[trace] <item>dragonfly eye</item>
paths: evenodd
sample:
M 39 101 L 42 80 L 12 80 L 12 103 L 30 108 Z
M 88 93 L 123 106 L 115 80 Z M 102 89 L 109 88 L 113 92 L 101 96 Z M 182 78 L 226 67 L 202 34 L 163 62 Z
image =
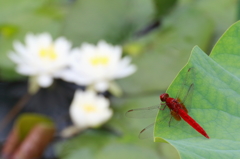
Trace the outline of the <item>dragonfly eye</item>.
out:
M 165 100 L 170 96 L 166 93 L 164 93 L 160 95 L 160 100 L 163 102 L 167 101 Z

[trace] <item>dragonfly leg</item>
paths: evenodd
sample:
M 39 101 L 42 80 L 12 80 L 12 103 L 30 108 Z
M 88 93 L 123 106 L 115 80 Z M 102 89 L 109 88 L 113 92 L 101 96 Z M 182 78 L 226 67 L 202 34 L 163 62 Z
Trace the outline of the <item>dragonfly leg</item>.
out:
M 169 127 L 170 127 L 171 119 L 172 121 L 172 117 L 171 115 L 168 125 L 169 123 Z
M 164 107 L 159 110 L 164 110 L 166 107 L 167 106 L 166 103 L 161 103 L 161 107 L 164 106 Z

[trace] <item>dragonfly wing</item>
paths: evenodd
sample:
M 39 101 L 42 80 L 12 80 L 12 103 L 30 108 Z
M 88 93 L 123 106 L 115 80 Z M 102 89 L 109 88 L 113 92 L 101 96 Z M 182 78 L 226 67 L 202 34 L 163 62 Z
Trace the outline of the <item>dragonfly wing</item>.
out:
M 193 84 L 195 76 L 194 68 L 192 67 L 188 69 L 186 73 L 186 76 L 182 84 L 180 89 L 179 90 L 175 99 L 177 99 L 177 101 L 181 103 L 183 107 L 182 108 L 187 114 L 190 109 L 192 104 L 192 97 L 194 88 L 194 84 Z
M 133 118 L 152 118 L 156 117 L 156 116 L 158 112 L 159 109 L 160 111 L 160 107 L 158 104 L 157 106 L 153 106 L 149 107 L 141 108 L 128 110 L 125 114 L 126 117 Z
M 174 111 L 172 109 L 171 112 L 172 118 L 173 116 L 175 120 L 180 121 L 181 119 L 180 115 Z M 169 125 L 170 125 L 170 124 L 169 123 Z
M 182 106 L 182 110 L 183 108 L 185 112 L 188 113 L 188 112 L 191 108 L 192 102 L 192 97 L 194 88 L 194 84 L 192 83 L 189 88 L 186 94 L 183 98 L 182 100 L 178 98 L 177 97 L 177 102 L 178 100 L 181 104 Z M 187 105 L 187 109 L 186 107 Z
M 139 139 L 144 139 L 148 138 L 153 137 L 153 133 L 154 127 L 155 124 L 159 124 L 163 122 L 167 122 L 167 124 L 170 120 L 170 116 L 172 115 L 168 114 L 166 114 L 159 119 L 154 122 L 143 129 L 141 131 L 139 134 Z M 163 111 L 160 111 L 160 112 L 162 116 Z
M 190 99 L 192 98 L 191 95 L 192 97 L 194 86 L 193 82 L 189 87 L 189 88 L 186 95 L 185 96 L 182 101 L 182 103 L 187 103 L 189 100 Z
M 184 91 L 184 87 L 186 87 L 187 86 L 191 84 L 192 82 L 193 81 L 190 81 L 190 84 L 189 84 L 189 80 L 191 80 L 191 79 L 189 79 L 192 73 L 193 73 L 193 68 L 192 67 L 188 69 L 185 76 L 183 83 L 182 82 L 181 86 L 178 91 L 176 95 L 176 98 L 179 98 L 184 99 L 180 97 L 182 96 L 180 95 L 187 94 L 182 91 Z
M 188 106 L 187 101 L 189 101 L 190 98 L 191 100 L 191 95 L 193 94 L 194 84 L 193 84 L 195 77 L 195 75 L 194 68 L 192 67 L 188 69 L 186 73 L 185 78 L 182 83 L 180 88 L 176 96 L 175 95 L 175 99 L 177 99 L 183 103 Z
M 156 122 L 155 122 L 151 124 L 146 127 L 140 131 L 138 138 L 139 136 L 139 139 L 144 139 L 148 138 L 153 137 L 153 132 L 154 126 Z

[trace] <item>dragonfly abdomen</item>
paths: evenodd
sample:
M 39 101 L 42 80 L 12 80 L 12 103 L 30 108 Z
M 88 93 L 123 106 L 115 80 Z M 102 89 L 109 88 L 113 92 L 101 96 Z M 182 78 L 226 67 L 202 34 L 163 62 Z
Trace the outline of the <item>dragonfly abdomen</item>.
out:
M 179 108 L 178 113 L 184 121 L 185 121 L 197 131 L 201 134 L 207 138 L 209 138 L 209 137 L 203 128 L 190 116 L 182 109 L 180 109 Z

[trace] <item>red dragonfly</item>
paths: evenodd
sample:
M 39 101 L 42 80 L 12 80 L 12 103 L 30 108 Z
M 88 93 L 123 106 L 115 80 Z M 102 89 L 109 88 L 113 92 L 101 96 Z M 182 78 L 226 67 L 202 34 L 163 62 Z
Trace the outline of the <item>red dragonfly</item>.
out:
M 160 95 L 160 99 L 162 102 L 162 104 L 160 105 L 165 106 L 159 110 L 164 110 L 167 106 L 170 110 L 171 116 L 169 123 L 169 127 L 172 117 L 176 120 L 179 121 L 182 119 L 186 122 L 193 128 L 198 132 L 204 136 L 209 139 L 209 137 L 205 130 L 189 115 L 188 116 L 188 111 L 183 102 L 177 97 L 178 98 L 173 98 L 168 95 L 170 94 L 164 93 Z M 128 111 L 127 112 L 127 116 L 130 116 L 131 118 L 131 114 L 134 114 L 134 112 L 143 111 L 147 112 L 148 111 L 156 109 L 159 109 L 159 106 L 151 107 L 136 109 L 132 109 Z M 185 97 L 184 96 L 184 101 L 186 98 L 188 93 L 189 93 L 193 86 L 193 84 L 191 84 Z M 151 125 L 147 127 L 140 132 L 140 135 L 147 129 L 154 124 L 151 124 Z M 189 72 L 191 68 L 187 71 Z M 145 116 L 145 114 L 142 115 Z

